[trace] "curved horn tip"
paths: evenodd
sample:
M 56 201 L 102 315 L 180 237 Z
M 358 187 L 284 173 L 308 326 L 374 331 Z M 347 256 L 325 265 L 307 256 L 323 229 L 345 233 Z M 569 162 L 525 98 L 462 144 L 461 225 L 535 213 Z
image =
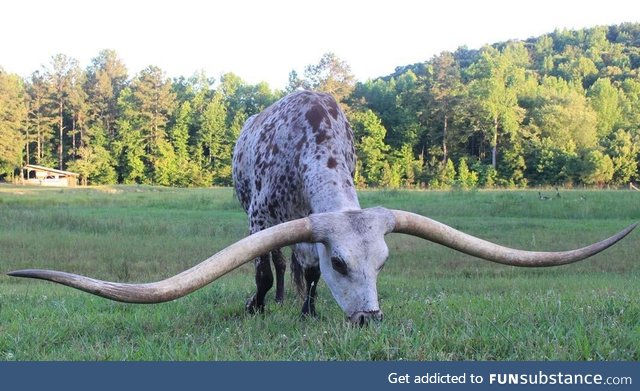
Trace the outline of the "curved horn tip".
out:
M 619 235 L 621 236 L 620 239 L 624 238 L 627 235 L 635 229 L 640 223 L 633 223 L 627 227 L 618 234 Z
M 14 277 L 29 278 L 47 280 L 51 281 L 55 281 L 55 277 L 68 276 L 74 276 L 68 273 L 55 271 L 51 270 L 37 269 L 23 269 L 5 273 L 9 276 Z
M 19 277 L 36 278 L 43 276 L 43 274 L 46 274 L 47 270 L 33 269 L 23 269 L 21 270 L 12 271 L 5 273 L 9 276 L 15 277 Z
M 19 270 L 7 272 L 6 275 L 14 277 L 31 277 L 32 275 L 32 270 L 26 269 L 24 270 Z

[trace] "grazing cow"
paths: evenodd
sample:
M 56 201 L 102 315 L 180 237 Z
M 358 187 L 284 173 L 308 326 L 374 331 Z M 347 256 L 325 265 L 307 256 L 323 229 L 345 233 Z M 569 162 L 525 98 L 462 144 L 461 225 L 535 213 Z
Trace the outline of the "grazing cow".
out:
M 331 95 L 302 91 L 291 94 L 247 121 L 237 142 L 233 157 L 233 177 L 237 195 L 249 218 L 249 229 L 252 234 L 272 226 L 316 213 L 360 210 L 353 182 L 355 167 L 355 153 L 352 132 L 344 114 Z M 306 298 L 302 313 L 314 315 L 315 288 L 321 275 L 318 253 L 314 246 L 301 244 L 294 247 L 292 254 L 292 267 L 299 291 L 303 290 L 302 275 L 306 283 Z M 255 260 L 257 290 L 247 303 L 247 310 L 263 310 L 265 295 L 274 283 L 268 253 Z M 282 301 L 284 290 L 285 261 L 280 249 L 270 252 L 276 274 L 276 301 Z M 366 310 L 377 314 L 377 305 L 371 303 Z
M 265 296 L 274 282 L 269 260 L 270 252 L 276 269 L 276 299 L 282 300 L 285 263 L 279 248 L 294 244 L 294 268 L 306 281 L 307 299 L 303 308 L 304 313 L 314 314 L 313 300 L 317 283 L 321 274 L 332 294 L 351 322 L 361 324 L 382 318 L 377 292 L 377 276 L 388 258 L 388 249 L 383 236 L 392 232 L 414 235 L 493 262 L 526 267 L 554 266 L 579 261 L 600 252 L 620 240 L 635 228 L 635 224 L 607 239 L 580 249 L 561 252 L 531 252 L 507 248 L 471 236 L 428 218 L 404 211 L 381 208 L 360 209 L 353 181 L 355 158 L 352 132 L 344 114 L 330 95 L 311 92 L 296 92 L 282 99 L 246 122 L 235 151 L 233 172 L 237 194 L 249 217 L 250 235 L 182 273 L 158 282 L 143 284 L 127 284 L 102 281 L 64 272 L 45 270 L 22 270 L 8 273 L 13 276 L 37 278 L 53 281 L 118 301 L 141 303 L 153 303 L 171 300 L 191 293 L 245 263 L 255 259 L 257 293 L 246 303 L 249 310 L 262 310 Z

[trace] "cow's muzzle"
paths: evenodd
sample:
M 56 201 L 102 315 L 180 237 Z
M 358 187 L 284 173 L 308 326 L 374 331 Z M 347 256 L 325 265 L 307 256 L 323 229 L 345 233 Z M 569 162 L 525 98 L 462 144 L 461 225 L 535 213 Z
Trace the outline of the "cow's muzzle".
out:
M 353 325 L 363 326 L 367 324 L 371 321 L 381 321 L 383 318 L 383 312 L 379 310 L 375 310 L 373 311 L 359 311 L 355 313 L 348 317 L 348 319 Z

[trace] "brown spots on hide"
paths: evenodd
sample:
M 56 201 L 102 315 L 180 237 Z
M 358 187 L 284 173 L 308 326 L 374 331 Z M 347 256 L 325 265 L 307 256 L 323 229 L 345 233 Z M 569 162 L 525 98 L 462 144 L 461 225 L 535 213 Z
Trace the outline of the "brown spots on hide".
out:
M 306 134 L 303 133 L 302 137 L 300 139 L 296 144 L 295 146 L 296 150 L 300 151 L 303 147 L 307 141 L 307 137 Z
M 316 144 L 319 144 L 323 142 L 330 137 L 327 136 L 327 135 L 326 131 L 322 130 L 316 134 Z
M 339 110 L 338 106 L 336 102 L 333 98 L 330 98 L 326 100 L 326 102 L 329 108 L 328 110 L 329 114 L 333 117 L 334 120 L 337 120 Z
M 305 116 L 308 122 L 311 126 L 314 132 L 318 132 L 321 124 L 324 119 L 327 118 L 327 113 L 323 106 L 319 104 L 315 104 L 306 112 Z
M 278 214 L 279 208 L 279 204 L 277 200 L 271 200 L 273 201 L 269 202 L 268 207 L 269 214 L 272 219 L 276 219 L 277 218 L 279 213 Z
M 337 161 L 332 155 L 327 161 L 327 167 L 330 169 L 335 169 L 337 165 Z

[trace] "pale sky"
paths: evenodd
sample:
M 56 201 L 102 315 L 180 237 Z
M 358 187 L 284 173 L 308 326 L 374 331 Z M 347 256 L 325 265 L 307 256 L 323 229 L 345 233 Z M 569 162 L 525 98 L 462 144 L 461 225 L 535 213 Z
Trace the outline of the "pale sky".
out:
M 228 1 L 180 0 L 7 0 L 0 2 L 0 66 L 7 71 L 27 76 L 49 62 L 55 53 L 63 53 L 77 59 L 84 69 L 101 49 L 113 49 L 118 53 L 132 76 L 148 65 L 158 65 L 169 77 L 190 76 L 201 69 L 215 79 L 225 72 L 233 72 L 249 83 L 265 81 L 273 88 L 282 89 L 286 84 L 289 72 L 294 69 L 301 74 L 306 65 L 317 63 L 323 53 L 331 51 L 348 63 L 357 79 L 362 81 L 392 73 L 395 67 L 425 61 L 444 50 L 452 51 L 463 45 L 473 49 L 495 42 L 541 35 L 557 28 L 580 28 L 640 21 L 640 0 L 593 1 L 589 0 L 347 0 L 232 0 Z

